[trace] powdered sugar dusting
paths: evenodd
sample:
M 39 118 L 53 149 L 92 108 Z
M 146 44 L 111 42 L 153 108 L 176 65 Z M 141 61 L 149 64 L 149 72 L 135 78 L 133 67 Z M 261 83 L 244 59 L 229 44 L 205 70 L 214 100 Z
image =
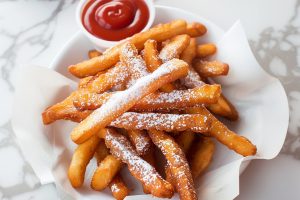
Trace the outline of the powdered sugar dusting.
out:
M 116 193 L 120 191 L 119 187 L 115 184 L 112 184 L 110 188 L 112 192 L 112 193 Z
M 207 120 L 209 119 L 206 116 L 197 114 L 189 115 L 191 114 L 185 114 L 181 115 L 173 114 L 149 113 L 140 113 L 128 112 L 125 113 L 110 124 L 110 126 L 119 127 L 117 128 L 134 129 L 142 130 L 144 129 L 149 130 L 178 131 L 191 130 L 197 132 L 204 132 L 208 130 Z
M 164 62 L 166 62 L 174 58 L 179 58 L 179 55 L 177 51 L 181 44 L 175 43 L 169 43 L 171 44 L 167 44 L 167 46 L 166 46 L 161 50 L 159 54 L 159 58 Z
M 149 74 L 147 70 L 147 68 L 145 62 L 139 54 L 138 56 L 138 52 L 134 45 L 130 43 L 126 43 L 123 47 L 121 51 L 121 60 L 126 64 L 129 69 L 131 73 L 131 80 L 130 80 L 128 85 L 130 86 L 131 85 L 138 79 Z
M 200 75 L 191 67 L 189 67 L 189 71 L 187 76 L 181 79 L 181 81 L 186 87 L 191 88 L 200 87 L 204 85 L 205 84 L 201 79 Z
M 174 179 L 175 185 L 180 196 L 180 199 L 197 199 L 196 191 L 195 190 L 192 177 L 187 160 L 186 160 L 184 152 L 174 140 L 172 137 L 162 132 L 157 133 L 153 132 L 155 133 L 150 133 L 150 136 L 155 144 L 162 152 L 165 156 L 167 160 L 167 163 L 170 169 L 171 174 Z
M 101 107 L 97 109 L 76 127 L 75 126 L 74 132 L 80 132 L 78 133 L 84 132 L 93 128 L 96 131 L 108 125 L 112 121 L 135 105 L 138 101 L 150 93 L 154 92 L 161 87 L 165 83 L 157 84 L 156 83 L 157 80 L 166 75 L 170 74 L 176 70 L 180 70 L 178 69 L 184 66 L 177 63 L 178 62 L 182 62 L 184 61 L 174 60 L 166 63 L 152 73 L 137 80 L 136 83 L 126 90 L 118 92 L 112 95 L 109 100 L 104 103 Z
M 157 183 L 157 179 L 161 179 L 161 177 L 160 176 L 152 166 L 137 155 L 137 153 L 133 148 L 130 143 L 126 138 L 125 136 L 115 133 L 107 133 L 105 137 L 105 140 L 106 144 L 110 149 L 112 154 L 123 161 L 123 162 L 127 164 L 129 169 L 133 176 L 134 176 L 138 179 L 144 184 L 149 185 L 154 185 Z

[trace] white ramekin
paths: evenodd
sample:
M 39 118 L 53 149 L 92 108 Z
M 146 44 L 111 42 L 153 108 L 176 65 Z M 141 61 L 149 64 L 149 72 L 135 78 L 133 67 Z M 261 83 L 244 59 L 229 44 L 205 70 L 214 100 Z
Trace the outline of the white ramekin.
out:
M 82 12 L 85 5 L 88 0 L 80 0 L 77 6 L 76 13 L 76 19 L 78 26 L 79 24 L 80 29 L 83 33 L 94 45 L 96 49 L 102 51 L 115 45 L 121 41 L 110 41 L 102 39 L 99 38 L 93 35 L 88 31 L 85 28 L 82 22 Z M 149 9 L 149 18 L 148 22 L 142 31 L 148 30 L 152 25 L 154 21 L 155 17 L 155 8 L 153 0 L 144 0 L 147 5 Z

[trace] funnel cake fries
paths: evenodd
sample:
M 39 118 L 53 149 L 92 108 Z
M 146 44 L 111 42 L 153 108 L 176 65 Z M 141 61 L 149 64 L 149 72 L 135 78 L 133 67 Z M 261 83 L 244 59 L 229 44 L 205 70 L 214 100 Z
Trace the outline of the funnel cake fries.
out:
M 113 179 L 119 171 L 121 167 L 121 161 L 112 155 L 107 155 L 99 164 L 98 168 L 96 170 L 93 175 L 91 183 L 91 188 L 98 191 L 101 191 L 105 189 Z
M 183 20 L 176 20 L 166 24 L 161 24 L 154 27 L 147 31 L 139 33 L 131 37 L 128 41 L 135 45 L 139 50 L 143 48 L 145 42 L 149 39 L 153 39 L 157 41 L 163 41 L 179 34 L 191 34 L 192 37 L 197 37 L 202 35 L 206 33 L 206 29 L 203 25 L 198 23 L 187 26 L 186 22 Z M 94 75 L 98 72 L 109 68 L 118 62 L 119 58 L 120 51 L 122 47 L 123 43 L 120 44 L 105 51 L 102 55 L 75 65 L 69 66 L 69 71 L 74 75 L 81 78 L 87 76 Z
M 135 106 L 130 109 L 132 111 L 146 111 L 165 110 L 182 109 L 186 107 L 192 107 L 196 105 L 205 104 L 213 104 L 217 102 L 220 96 L 221 90 L 220 85 L 206 85 L 206 84 L 201 87 L 192 89 L 184 90 L 175 90 L 169 93 L 154 93 L 149 95 L 137 102 Z M 80 111 L 89 110 L 93 110 L 98 108 L 115 93 L 105 93 L 101 94 L 91 93 L 86 91 L 75 97 L 73 102 L 75 107 Z
M 147 31 L 139 33 L 106 50 L 103 54 L 95 50 L 88 51 L 88 55 L 90 59 L 69 67 L 69 71 L 80 79 L 77 90 L 73 91 L 67 98 L 60 102 L 47 108 L 42 114 L 44 124 L 48 124 L 61 119 L 79 122 L 71 132 L 71 138 L 78 146 L 74 152 L 68 171 L 68 177 L 72 186 L 76 188 L 83 186 L 86 168 L 93 156 L 97 159 L 98 166 L 94 169 L 90 187 L 97 191 L 102 191 L 107 188 L 111 190 L 113 197 L 118 200 L 122 200 L 128 196 L 130 191 L 122 178 L 120 171 L 123 167 L 127 167 L 134 178 L 141 183 L 145 194 L 149 194 L 161 198 L 171 198 L 176 190 L 181 200 L 193 200 L 197 199 L 194 181 L 204 173 L 213 159 L 215 148 L 214 139 L 241 155 L 246 156 L 256 155 L 256 147 L 247 138 L 237 135 L 216 118 L 214 114 L 233 120 L 238 119 L 238 112 L 222 93 L 220 84 L 210 84 L 211 77 L 227 75 L 229 68 L 227 64 L 217 61 L 209 61 L 208 57 L 216 53 L 217 47 L 212 43 L 197 44 L 197 37 L 204 35 L 207 31 L 205 26 L 200 23 L 188 23 L 183 20 L 176 20 L 169 23 L 157 25 Z M 156 170 L 160 164 L 165 164 L 166 181 Z M 160 163 L 156 156 L 164 156 L 167 162 Z M 163 155 L 159 154 L 156 150 L 161 150 Z
M 148 154 L 151 150 L 151 140 L 146 132 L 138 130 L 128 130 L 127 133 L 130 140 L 134 145 L 135 149 L 140 157 L 141 156 Z
M 187 35 L 180 35 L 173 37 L 168 44 L 164 46 L 160 52 L 159 57 L 163 62 L 166 62 L 174 58 L 179 58 L 180 55 L 184 49 L 188 46 L 190 41 L 190 37 Z
M 73 187 L 76 188 L 81 187 L 84 181 L 85 171 L 86 171 L 86 167 L 94 155 L 95 152 L 97 147 L 100 140 L 98 137 L 94 136 L 95 137 L 92 137 L 84 143 L 79 145 L 76 149 L 73 155 L 71 163 L 69 167 L 68 173 L 68 177 Z
M 196 191 L 194 185 L 192 176 L 186 159 L 184 153 L 178 144 L 174 140 L 172 137 L 164 133 L 165 132 L 150 130 L 149 134 L 153 142 L 162 152 L 166 158 L 170 172 L 172 177 L 172 181 L 174 184 L 179 195 L 181 200 L 196 200 L 197 198 Z
M 144 53 L 144 60 L 145 60 L 148 71 L 152 72 L 159 68 L 162 64 L 163 63 L 161 59 L 159 58 L 159 54 L 157 48 L 157 42 L 154 40 L 147 40 L 145 44 Z M 172 83 L 168 83 L 161 87 L 160 90 L 164 92 L 170 92 L 174 90 L 176 88 Z
M 122 200 L 128 195 L 130 191 L 126 185 L 125 184 L 121 176 L 120 175 L 116 175 L 109 185 L 109 187 L 112 193 L 114 198 L 117 200 Z
M 93 80 L 91 80 L 85 85 L 84 90 L 91 92 L 101 93 L 113 87 L 114 86 L 123 82 L 129 77 L 129 73 L 127 69 L 124 65 L 117 64 L 117 66 L 108 70 L 107 72 L 100 75 Z M 81 90 L 79 90 L 72 93 L 71 95 L 61 102 L 54 105 L 48 108 L 44 111 L 42 115 L 44 124 L 48 124 L 52 123 L 57 120 L 62 119 L 76 118 L 78 122 L 83 116 L 87 116 L 87 113 L 79 113 L 73 105 L 73 98 L 80 94 Z
M 192 148 L 193 152 L 193 154 L 191 154 L 190 165 L 191 170 L 194 180 L 202 174 L 207 168 L 211 162 L 212 158 L 215 148 L 214 142 L 209 138 L 207 137 L 201 137 L 199 141 L 197 141 Z
M 151 194 L 157 197 L 166 198 L 172 198 L 174 190 L 171 184 L 161 178 L 161 177 L 151 165 L 138 156 L 138 155 L 131 145 L 129 141 L 127 140 L 125 136 L 119 134 L 112 129 L 103 129 L 101 135 L 104 136 L 105 142 L 108 148 L 110 148 L 111 153 L 118 158 L 128 165 L 128 168 L 131 174 L 143 184 L 144 188 L 151 192 Z
M 212 55 L 216 53 L 217 49 L 217 47 L 213 44 L 210 43 L 206 44 L 198 45 L 196 53 L 196 57 L 201 58 L 205 58 Z
M 110 124 L 110 126 L 132 130 L 149 130 L 174 131 L 180 131 L 191 130 L 197 132 L 203 133 L 209 131 L 210 125 L 210 121 L 205 115 L 195 114 L 189 115 L 191 114 L 184 114 L 180 115 L 174 114 L 149 113 L 139 113 L 127 112 L 122 115 Z
M 121 115 L 135 105 L 141 99 L 149 94 L 154 92 L 158 89 L 163 85 L 185 76 L 186 76 L 188 67 L 185 62 L 177 59 L 174 59 L 164 64 L 158 69 L 151 74 L 141 78 L 132 86 L 125 91 L 121 91 L 115 94 L 102 106 L 96 110 L 78 125 L 74 128 L 71 134 L 71 137 L 74 142 L 79 144 L 85 141 L 95 134 L 98 131 L 106 126 L 112 121 L 116 118 Z
M 194 67 L 201 77 L 214 77 L 218 76 L 227 75 L 229 70 L 229 65 L 218 61 L 208 61 L 198 60 L 194 63 Z
M 188 108 L 189 113 L 196 113 L 205 115 L 209 117 L 212 121 L 210 132 L 209 131 L 208 136 L 211 136 L 215 138 L 221 143 L 227 146 L 228 148 L 233 150 L 239 154 L 244 156 L 248 156 L 255 155 L 257 150 L 255 146 L 246 138 L 238 135 L 232 131 L 231 131 L 223 124 L 218 120 L 207 110 L 203 107 L 196 107 L 192 108 Z
M 109 154 L 109 150 L 106 146 L 104 141 L 101 139 L 96 150 L 95 155 L 98 165 L 102 166 L 96 170 L 93 177 L 91 185 L 94 185 L 95 188 L 100 188 L 105 186 L 100 186 L 109 182 L 108 188 L 109 187 L 115 199 L 119 200 L 123 200 L 128 195 L 130 191 L 127 187 L 122 178 L 119 174 L 115 175 L 114 171 L 116 170 L 116 167 L 119 168 L 120 161 L 114 158 L 110 158 L 113 156 Z M 109 160 L 112 161 L 116 160 L 114 161 L 117 163 L 109 162 L 112 164 L 110 168 L 106 168 L 104 167 Z M 111 179 L 111 182 L 107 181 Z M 103 171 L 99 170 L 102 169 Z M 92 187 L 94 190 L 93 186 Z

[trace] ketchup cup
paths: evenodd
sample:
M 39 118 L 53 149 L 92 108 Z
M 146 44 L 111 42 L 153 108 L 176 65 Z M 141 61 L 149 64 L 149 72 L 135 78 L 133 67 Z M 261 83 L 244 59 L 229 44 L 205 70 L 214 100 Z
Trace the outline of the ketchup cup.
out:
M 80 29 L 83 33 L 94 45 L 96 49 L 100 51 L 104 51 L 106 49 L 116 45 L 116 44 L 120 42 L 121 41 L 113 41 L 102 39 L 93 35 L 85 28 L 83 24 L 82 17 L 83 11 L 88 1 L 80 1 L 77 6 L 76 13 L 76 20 L 80 28 Z M 144 0 L 148 8 L 149 12 L 149 17 L 148 21 L 146 25 L 143 29 L 142 32 L 148 30 L 152 25 L 154 21 L 155 15 L 155 7 L 153 1 L 154 0 Z

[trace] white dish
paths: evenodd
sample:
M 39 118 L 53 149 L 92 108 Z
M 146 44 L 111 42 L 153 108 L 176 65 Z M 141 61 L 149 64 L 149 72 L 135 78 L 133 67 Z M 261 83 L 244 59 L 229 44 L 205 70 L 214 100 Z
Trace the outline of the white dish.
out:
M 288 108 L 286 95 L 279 81 L 265 73 L 257 63 L 253 56 L 241 27 L 238 23 L 224 36 L 225 32 L 214 24 L 198 16 L 176 8 L 157 6 L 156 10 L 157 14 L 154 24 L 165 22 L 180 18 L 190 21 L 198 21 L 204 23 L 207 27 L 209 33 L 198 42 L 215 42 L 219 48 L 216 58 L 224 61 L 228 60 L 231 67 L 228 77 L 218 79 L 226 95 L 236 106 L 240 113 L 240 121 L 228 124 L 230 128 L 244 136 L 248 137 L 252 142 L 258 146 L 258 158 L 270 159 L 277 155 L 284 141 L 288 123 Z M 80 190 L 76 191 L 71 188 L 66 176 L 69 161 L 74 145 L 66 134 L 70 131 L 74 124 L 67 122 L 59 122 L 47 127 L 43 126 L 40 121 L 40 114 L 45 108 L 66 96 L 70 91 L 70 81 L 52 71 L 43 69 L 30 69 L 24 76 L 24 80 L 17 88 L 15 110 L 13 121 L 13 127 L 22 150 L 41 180 L 50 182 L 55 181 L 58 188 L 69 194 L 73 194 L 82 198 L 96 199 L 100 196 L 107 199 L 112 197 L 107 193 L 97 193 L 90 190 Z M 233 199 L 238 193 L 238 183 L 240 164 L 245 160 L 222 145 L 217 144 L 215 157 L 211 167 L 204 176 L 199 188 L 200 193 L 199 198 L 208 199 Z M 67 71 L 67 66 L 87 59 L 87 51 L 93 48 L 93 44 L 81 33 L 77 33 L 58 54 L 51 66 L 54 70 L 67 77 L 74 79 Z M 52 155 L 54 166 L 39 158 L 46 158 L 35 149 L 48 146 L 47 155 Z M 46 173 L 53 175 L 53 179 L 42 176 Z M 133 194 L 141 194 L 137 186 Z M 40 81 L 46 78 L 56 82 Z M 129 198 L 141 199 L 141 195 Z M 35 105 L 32 107 L 32 99 L 35 99 Z M 28 111 L 24 114 L 24 107 Z M 25 88 L 33 88 L 29 91 Z M 45 137 L 49 135 L 51 139 Z M 144 198 L 149 199 L 149 195 Z

